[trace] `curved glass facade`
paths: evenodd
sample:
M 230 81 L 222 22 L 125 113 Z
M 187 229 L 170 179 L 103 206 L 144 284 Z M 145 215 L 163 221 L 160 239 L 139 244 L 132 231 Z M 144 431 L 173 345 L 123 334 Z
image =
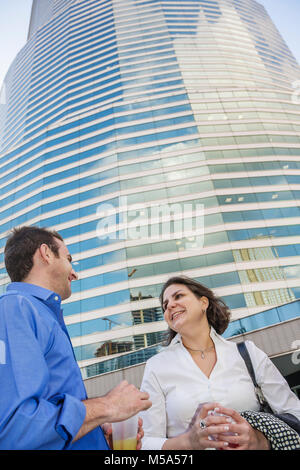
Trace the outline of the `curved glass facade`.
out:
M 300 78 L 300 68 L 262 6 L 254 0 L 148 0 L 67 0 L 43 0 L 43 6 L 34 0 L 28 41 L 11 66 L 1 93 L 0 215 L 0 290 L 4 290 L 8 281 L 4 266 L 3 252 L 7 231 L 15 225 L 30 224 L 52 227 L 61 233 L 69 247 L 80 279 L 73 283 L 73 296 L 64 303 L 65 319 L 80 366 L 89 376 L 105 358 L 105 371 L 112 370 L 128 356 L 140 359 L 155 349 L 165 328 L 157 296 L 162 283 L 173 273 L 182 273 L 198 279 L 216 291 L 231 307 L 233 322 L 299 298 L 300 284 L 300 104 L 295 101 L 293 83 Z

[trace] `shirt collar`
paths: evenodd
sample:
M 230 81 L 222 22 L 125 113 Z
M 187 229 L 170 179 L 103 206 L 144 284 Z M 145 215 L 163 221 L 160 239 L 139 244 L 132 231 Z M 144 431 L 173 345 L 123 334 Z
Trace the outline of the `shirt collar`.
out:
M 40 300 L 48 306 L 55 315 L 56 318 L 60 320 L 62 315 L 61 306 L 61 299 L 60 295 L 50 290 L 37 285 L 24 282 L 13 282 L 7 286 L 7 291 L 10 292 L 16 291 L 14 292 L 20 293 L 24 295 L 32 296 Z

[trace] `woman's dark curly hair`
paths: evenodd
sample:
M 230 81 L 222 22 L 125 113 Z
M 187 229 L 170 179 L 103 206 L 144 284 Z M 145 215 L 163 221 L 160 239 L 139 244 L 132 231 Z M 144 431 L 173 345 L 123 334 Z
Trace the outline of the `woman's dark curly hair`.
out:
M 209 302 L 209 305 L 206 312 L 209 325 L 213 327 L 218 334 L 222 334 L 226 329 L 229 323 L 231 314 L 229 309 L 222 299 L 215 296 L 212 290 L 203 285 L 197 281 L 184 276 L 171 277 L 163 286 L 160 296 L 160 301 L 163 311 L 163 299 L 164 291 L 171 285 L 176 284 L 180 284 L 184 285 L 199 299 L 203 296 L 207 298 Z M 166 342 L 169 344 L 176 335 L 178 333 L 169 328 Z

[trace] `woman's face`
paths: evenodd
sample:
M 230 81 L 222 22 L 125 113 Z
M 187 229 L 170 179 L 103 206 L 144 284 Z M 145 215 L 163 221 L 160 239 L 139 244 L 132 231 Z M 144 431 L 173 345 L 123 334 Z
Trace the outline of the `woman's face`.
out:
M 163 296 L 163 301 L 164 317 L 169 327 L 173 330 L 182 334 L 192 328 L 199 325 L 199 321 L 205 317 L 206 319 L 206 310 L 208 306 L 208 299 L 204 296 L 199 299 L 188 287 L 182 284 L 172 284 L 165 289 Z

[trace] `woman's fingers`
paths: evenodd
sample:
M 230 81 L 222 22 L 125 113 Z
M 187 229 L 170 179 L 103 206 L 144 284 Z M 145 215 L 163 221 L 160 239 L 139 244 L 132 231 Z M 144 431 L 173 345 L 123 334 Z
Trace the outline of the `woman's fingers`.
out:
M 223 407 L 224 406 L 218 406 L 215 411 L 219 413 L 221 413 L 231 418 L 237 423 L 244 423 L 245 421 L 243 417 L 236 411 L 232 409 Z
M 206 443 L 205 448 L 220 449 L 226 448 L 229 446 L 228 442 L 220 440 L 207 440 Z
M 204 429 L 205 435 L 210 436 L 219 435 L 223 435 L 224 433 L 228 433 L 230 429 L 229 426 L 230 425 L 210 425 Z M 227 436 L 224 436 L 224 440 L 227 440 Z M 225 438 L 226 437 L 226 439 Z
M 220 424 L 229 425 L 227 424 L 232 423 L 232 420 L 226 416 L 218 416 L 210 415 L 212 416 L 207 416 L 204 420 L 204 421 L 207 427 L 208 426 Z
M 200 411 L 198 417 L 199 415 L 200 419 L 206 418 L 206 415 L 207 417 L 209 411 L 213 410 L 217 407 L 219 407 L 221 406 L 217 403 L 206 403 L 202 405 L 202 407 L 200 404 L 197 410 L 200 408 Z M 201 406 L 201 408 L 199 407 Z

